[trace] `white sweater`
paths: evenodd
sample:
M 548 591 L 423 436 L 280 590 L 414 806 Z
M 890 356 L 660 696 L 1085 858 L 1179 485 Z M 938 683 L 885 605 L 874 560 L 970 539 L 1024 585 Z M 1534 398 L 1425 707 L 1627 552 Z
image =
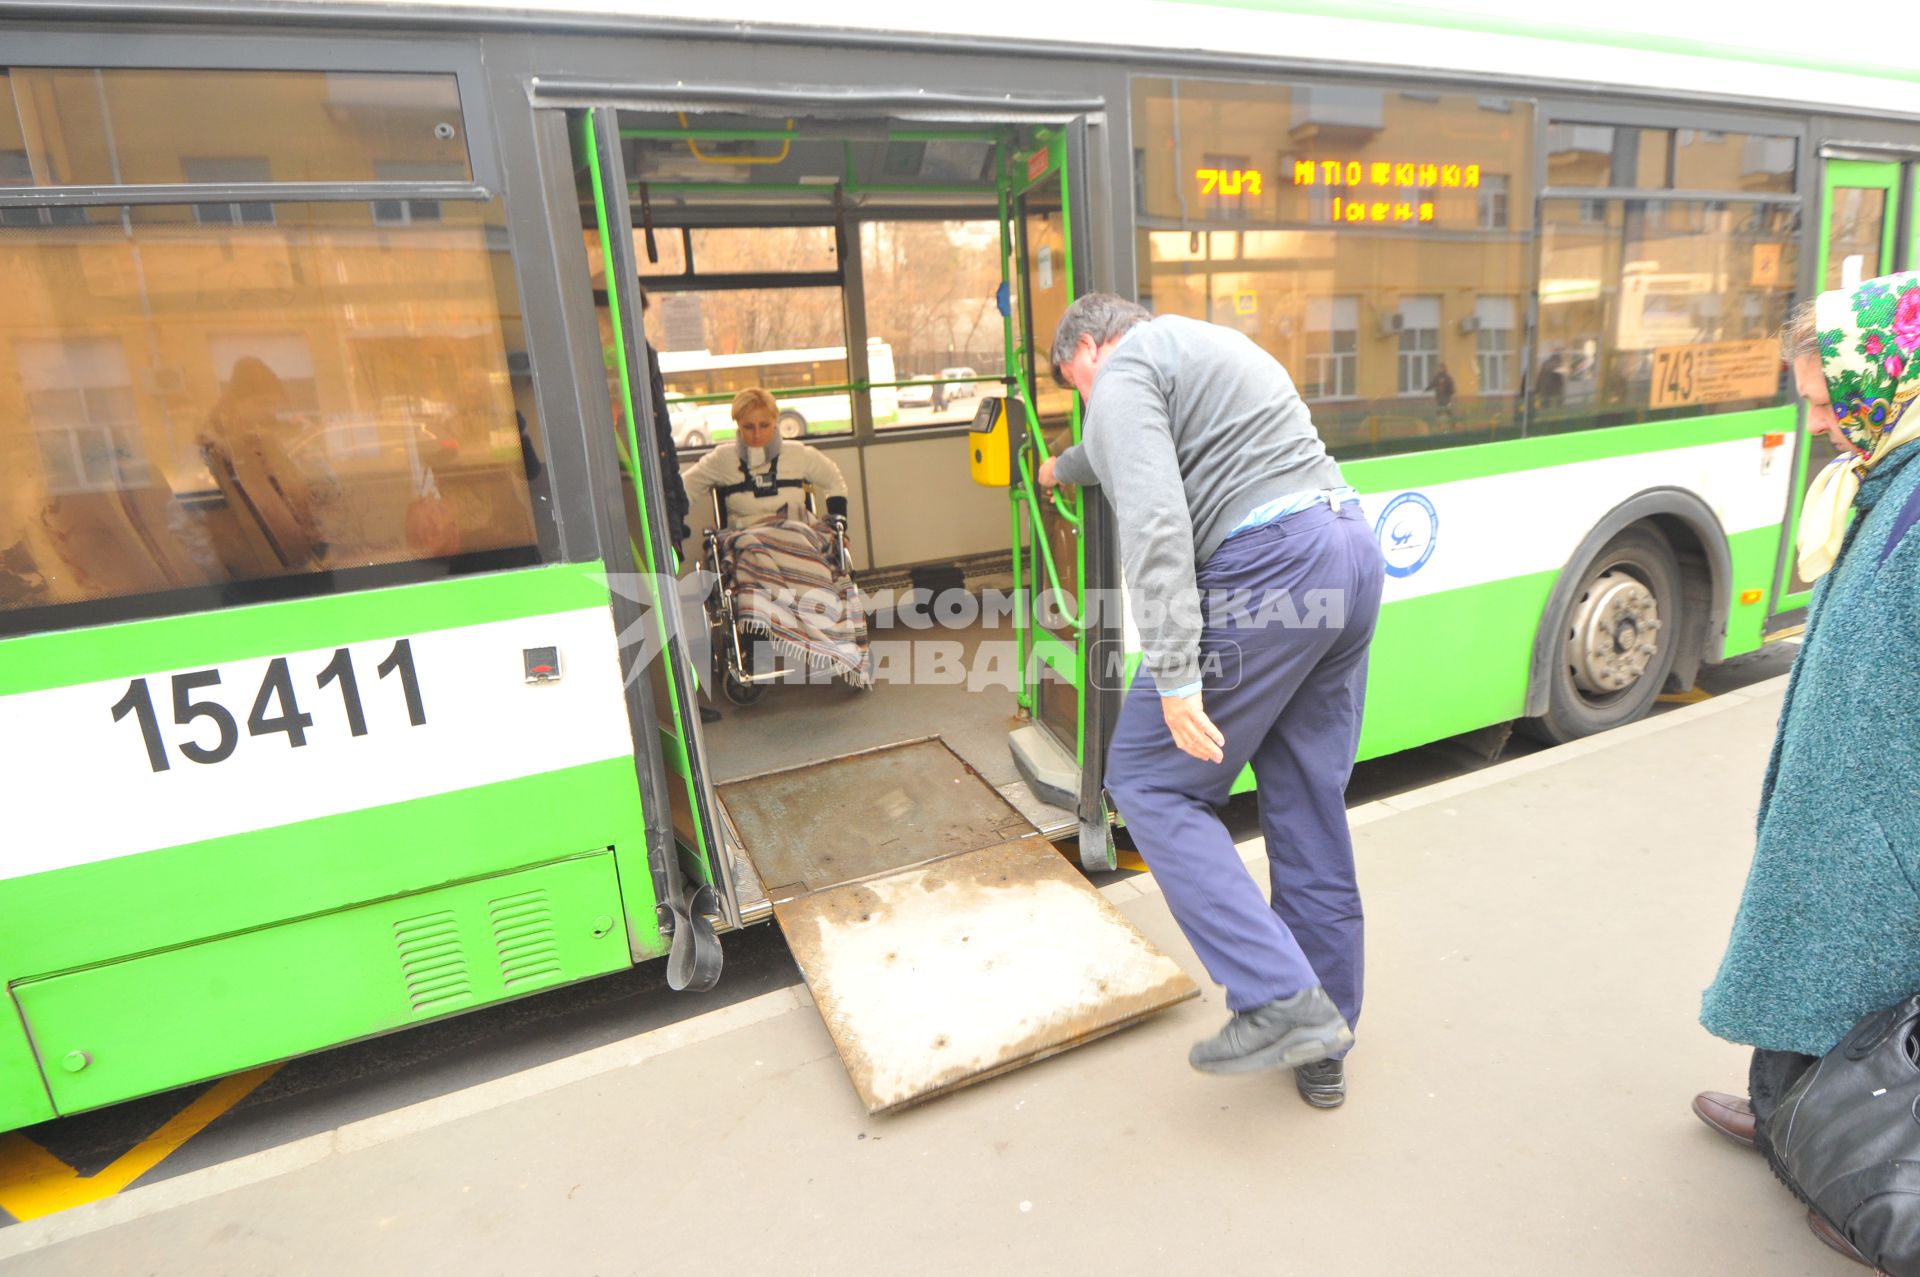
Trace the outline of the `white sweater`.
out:
M 800 480 L 812 486 L 822 519 L 827 515 L 826 500 L 846 496 L 849 490 L 837 465 L 824 453 L 800 441 L 782 440 L 777 458 L 756 468 L 753 474 L 763 479 L 772 467 L 779 481 Z M 696 515 L 710 509 L 710 492 L 746 482 L 739 448 L 731 441 L 719 444 L 682 474 L 691 508 Z M 805 508 L 804 495 L 799 487 L 782 486 L 771 496 L 759 496 L 749 491 L 735 492 L 726 496 L 728 526 L 739 527 L 774 514 L 793 519 Z

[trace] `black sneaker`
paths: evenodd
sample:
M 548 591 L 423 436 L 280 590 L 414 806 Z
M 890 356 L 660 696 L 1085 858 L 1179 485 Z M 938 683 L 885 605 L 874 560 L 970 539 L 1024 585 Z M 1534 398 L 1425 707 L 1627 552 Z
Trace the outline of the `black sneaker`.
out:
M 1317 984 L 1288 997 L 1276 999 L 1251 1010 L 1235 1014 L 1216 1036 L 1195 1044 L 1188 1055 L 1191 1067 L 1209 1073 L 1240 1073 L 1280 1067 L 1295 1067 L 1320 1061 L 1352 1044 L 1353 1032 L 1321 986 Z
M 1296 1087 L 1301 1097 L 1311 1106 L 1322 1109 L 1332 1109 L 1342 1105 L 1346 1097 L 1346 1084 L 1343 1059 L 1326 1059 L 1315 1063 L 1299 1066 L 1293 1070 Z

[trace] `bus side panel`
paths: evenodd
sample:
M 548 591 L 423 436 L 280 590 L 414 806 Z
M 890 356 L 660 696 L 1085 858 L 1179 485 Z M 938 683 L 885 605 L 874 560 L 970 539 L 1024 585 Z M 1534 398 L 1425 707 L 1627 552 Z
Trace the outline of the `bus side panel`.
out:
M 1358 758 L 1374 758 L 1520 716 L 1524 711 L 1533 640 L 1558 573 L 1549 572 L 1504 579 L 1473 587 L 1399 600 L 1382 609 L 1370 655 L 1366 706 Z
M 27 983 L 584 855 L 607 854 L 618 889 L 590 910 L 627 932 L 621 963 L 664 952 L 606 585 L 598 564 L 575 564 L 20 639 L 0 645 L 0 765 L 33 800 L 19 807 L 0 864 L 0 975 L 18 1002 Z M 48 1116 L 46 1096 L 17 1022 L 0 1018 L 0 1130 Z M 397 975 L 389 939 L 381 978 L 366 988 L 349 1037 L 390 1028 Z M 223 675 L 188 687 L 188 706 L 223 705 L 233 721 L 232 750 L 216 761 L 192 758 L 221 737 L 215 722 L 177 717 L 177 676 Z M 348 690 L 322 675 L 346 653 L 357 672 L 363 731 L 354 731 Z M 153 733 L 133 714 L 110 713 L 142 681 L 151 693 Z M 530 678 L 540 643 L 558 644 L 558 680 Z M 157 1058 L 144 1089 L 193 1081 Z M 309 714 L 304 743 L 295 743 L 280 717 Z M 220 1069 L 261 1062 L 238 1046 Z M 567 965 L 568 978 L 601 969 L 599 945 L 592 963 Z M 300 1050 L 340 1041 L 335 1026 Z M 283 1011 L 289 1025 L 303 1016 L 297 999 Z M 63 1067 L 37 1042 L 46 1069 Z
M 0 1015 L 0 1133 L 57 1117 L 49 1096 L 23 1021 L 14 1015 Z
M 1721 655 L 1725 659 L 1756 650 L 1762 646 L 1765 635 L 1770 582 L 1779 560 L 1782 526 L 1776 524 L 1730 535 L 1728 543 L 1731 565 L 1730 598 L 1725 645 Z M 1757 591 L 1759 596 L 1753 603 L 1743 602 L 1742 594 Z
M 628 965 L 611 854 L 603 852 L 18 984 L 12 993 L 43 1060 L 43 1072 L 60 1113 L 77 1112 L 532 992 Z

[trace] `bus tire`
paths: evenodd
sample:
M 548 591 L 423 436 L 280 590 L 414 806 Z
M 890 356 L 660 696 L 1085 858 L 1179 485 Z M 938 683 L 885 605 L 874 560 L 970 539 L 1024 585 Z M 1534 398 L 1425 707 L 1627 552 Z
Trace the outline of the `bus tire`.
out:
M 777 420 L 777 425 L 780 436 L 785 439 L 793 439 L 803 437 L 807 432 L 808 424 L 805 418 L 796 411 L 790 409 L 781 412 Z
M 709 441 L 705 433 L 699 430 L 694 430 L 687 432 L 679 446 L 685 449 L 699 448 L 707 445 Z
M 1519 720 L 1523 733 L 1550 744 L 1564 743 L 1632 722 L 1649 712 L 1673 666 L 1679 637 L 1683 587 L 1679 564 L 1665 536 L 1643 524 L 1623 531 L 1606 544 L 1581 571 L 1581 583 L 1560 606 L 1551 624 L 1559 636 L 1557 658 L 1549 673 L 1548 708 L 1544 716 Z

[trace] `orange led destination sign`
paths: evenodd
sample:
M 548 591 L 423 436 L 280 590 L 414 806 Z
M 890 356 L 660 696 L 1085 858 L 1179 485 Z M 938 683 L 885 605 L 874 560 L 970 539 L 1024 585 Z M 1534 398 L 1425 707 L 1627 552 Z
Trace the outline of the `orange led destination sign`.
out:
M 1334 195 L 1329 204 L 1330 220 L 1349 223 L 1434 222 L 1436 206 L 1432 200 L 1376 199 L 1362 193 L 1367 186 L 1400 192 L 1479 188 L 1482 179 L 1480 165 L 1410 161 L 1327 160 L 1294 160 L 1292 167 L 1292 187 L 1338 189 L 1354 193 Z M 1200 194 L 1230 198 L 1262 195 L 1264 174 L 1258 169 L 1198 168 L 1194 174 Z
M 1258 170 L 1200 168 L 1194 173 L 1202 195 L 1240 196 L 1244 195 L 1257 196 L 1262 193 L 1263 174 Z

